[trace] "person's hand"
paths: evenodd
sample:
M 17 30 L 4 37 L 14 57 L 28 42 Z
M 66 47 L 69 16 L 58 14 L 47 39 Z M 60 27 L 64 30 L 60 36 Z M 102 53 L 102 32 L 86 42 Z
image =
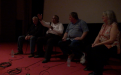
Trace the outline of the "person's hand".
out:
M 26 35 L 25 40 L 28 40 L 28 36 L 27 37 Z
M 27 35 L 25 38 L 25 40 L 29 40 L 32 36 L 33 35 L 29 36 L 31 35 Z
M 52 30 L 53 30 L 53 27 L 52 26 L 48 27 Z
M 92 46 L 93 47 L 96 45 L 93 43 Z
M 39 14 L 37 15 L 40 21 L 42 20 L 42 13 L 41 15 Z
M 62 38 L 62 41 L 66 41 L 66 39 L 64 38 Z
M 96 44 L 98 43 L 94 43 L 93 42 L 92 47 L 98 46 L 99 44 L 100 43 Z
M 75 40 L 81 40 L 81 37 L 77 37 L 75 38 L 73 39 Z
M 29 37 L 28 35 L 28 41 L 32 36 L 31 34 Z
M 28 36 L 27 40 L 31 39 L 30 38 L 30 36 Z

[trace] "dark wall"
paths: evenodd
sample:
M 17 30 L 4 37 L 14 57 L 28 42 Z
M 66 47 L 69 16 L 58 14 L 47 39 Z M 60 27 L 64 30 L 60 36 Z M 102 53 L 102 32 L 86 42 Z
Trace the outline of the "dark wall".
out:
M 15 41 L 17 41 L 19 36 L 22 35 L 22 22 L 24 21 L 20 20 L 16 20 L 15 25 L 15 29 L 16 27 L 15 32 L 16 30 L 15 35 Z
M 0 36 L 2 42 L 3 40 L 6 41 L 11 41 L 15 40 L 15 27 L 16 13 L 16 0 L 10 0 L 4 1 L 6 0 L 1 0 L 1 38 Z
M 30 25 L 32 22 L 32 17 L 37 15 L 38 13 L 43 14 L 43 10 L 44 0 L 6 0 L 8 1 L 4 0 L 1 0 L 1 11 L 0 16 L 1 16 L 0 20 L 1 24 L 0 28 L 1 30 L 0 38 L 0 42 L 16 42 L 18 38 L 18 36 L 23 35 L 25 34 L 30 26 Z
M 32 16 L 37 16 L 38 12 L 40 14 L 43 14 L 44 2 L 44 0 L 32 0 Z
M 44 9 L 44 0 L 32 0 L 31 15 L 31 19 L 33 16 L 37 16 L 37 14 L 43 14 L 43 9 L 44 11 L 43 7 Z M 29 24 L 27 30 L 31 27 L 30 26 Z M 31 25 L 32 23 L 32 18 L 31 20 Z

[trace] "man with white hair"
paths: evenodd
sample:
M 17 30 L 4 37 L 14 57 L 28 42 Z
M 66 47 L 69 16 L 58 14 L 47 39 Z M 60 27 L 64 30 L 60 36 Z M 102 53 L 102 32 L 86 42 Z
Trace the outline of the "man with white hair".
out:
M 38 23 L 38 19 L 35 15 L 32 19 L 33 23 L 30 28 L 26 35 L 25 37 L 25 35 L 21 36 L 18 37 L 18 52 L 14 54 L 16 55 L 21 54 L 23 54 L 23 49 L 22 51 L 23 43 L 25 40 L 31 41 L 30 42 L 30 50 L 31 52 L 29 56 L 27 57 L 33 57 L 34 55 L 35 48 L 35 44 L 37 37 L 39 37 L 43 35 L 42 31 L 43 27 L 44 26 L 40 25 L 39 21 Z

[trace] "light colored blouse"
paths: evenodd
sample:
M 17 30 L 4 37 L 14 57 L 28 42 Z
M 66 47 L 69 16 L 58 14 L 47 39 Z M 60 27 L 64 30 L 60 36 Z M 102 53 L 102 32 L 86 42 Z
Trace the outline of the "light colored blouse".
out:
M 110 39 L 110 30 L 111 32 L 112 25 L 106 26 L 108 25 L 103 24 L 99 34 L 99 41 L 102 42 Z M 112 44 L 103 44 L 109 49 L 114 46 L 117 46 L 118 52 L 119 54 L 120 52 L 120 46 L 119 39 L 120 35 L 119 37 L 120 33 L 119 31 L 115 40 Z

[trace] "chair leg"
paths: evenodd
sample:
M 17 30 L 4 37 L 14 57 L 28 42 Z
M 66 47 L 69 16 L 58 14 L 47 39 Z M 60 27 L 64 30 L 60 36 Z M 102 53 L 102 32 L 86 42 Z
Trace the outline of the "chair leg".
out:
M 55 47 L 55 57 L 56 55 L 56 45 Z
M 57 50 L 56 46 L 54 46 L 55 48 L 54 47 L 55 51 L 55 59 L 57 59 L 56 50 L 57 52 L 56 48 Z
M 27 43 L 25 54 L 26 54 L 29 43 Z

